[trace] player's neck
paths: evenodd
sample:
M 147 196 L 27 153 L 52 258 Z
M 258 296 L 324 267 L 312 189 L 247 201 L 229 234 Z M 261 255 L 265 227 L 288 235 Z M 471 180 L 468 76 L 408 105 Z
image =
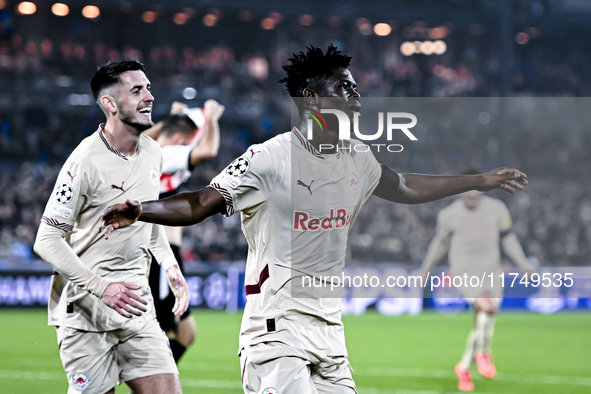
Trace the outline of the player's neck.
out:
M 333 154 L 337 152 L 337 148 L 339 140 L 338 137 L 338 130 L 337 132 L 329 130 L 322 130 L 319 128 L 313 127 L 312 139 L 308 139 L 309 143 L 318 151 L 323 154 Z M 306 140 L 308 136 L 307 126 L 306 122 L 302 122 L 299 129 Z
M 132 127 L 124 124 L 117 124 L 117 125 L 107 122 L 104 129 L 104 134 L 111 146 L 127 157 L 133 156 L 137 152 L 140 135 L 141 133 Z

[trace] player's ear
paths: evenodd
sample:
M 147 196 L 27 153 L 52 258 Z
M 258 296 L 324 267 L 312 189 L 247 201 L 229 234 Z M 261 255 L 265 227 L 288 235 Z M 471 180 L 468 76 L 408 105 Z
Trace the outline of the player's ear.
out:
M 103 95 L 100 100 L 101 103 L 103 107 L 104 108 L 109 112 L 113 113 L 114 114 L 116 113 L 118 109 L 117 104 L 112 96 L 108 95 Z
M 304 100 L 306 104 L 311 106 L 317 104 L 318 92 L 314 89 L 308 87 L 303 90 L 303 94 Z

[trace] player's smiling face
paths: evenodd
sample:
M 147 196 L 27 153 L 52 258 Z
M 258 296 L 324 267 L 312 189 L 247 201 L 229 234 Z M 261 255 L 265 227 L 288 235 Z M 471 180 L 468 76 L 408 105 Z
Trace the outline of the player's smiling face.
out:
M 151 86 L 150 82 L 142 70 L 134 70 L 125 72 L 119 75 L 120 82 L 117 96 L 118 112 L 118 117 L 122 122 L 131 126 L 140 131 L 143 131 L 153 126 L 151 115 L 154 98 L 151 93 Z

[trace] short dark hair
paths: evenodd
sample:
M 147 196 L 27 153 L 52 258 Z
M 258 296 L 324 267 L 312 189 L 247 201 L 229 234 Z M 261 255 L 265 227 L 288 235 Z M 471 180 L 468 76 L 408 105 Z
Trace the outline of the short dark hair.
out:
M 288 76 L 278 81 L 284 83 L 291 97 L 303 97 L 303 89 L 310 86 L 311 83 L 318 82 L 318 79 L 329 77 L 336 68 L 348 68 L 351 62 L 351 57 L 343 54 L 334 45 L 330 44 L 325 54 L 320 48 L 313 46 L 307 46 L 307 53 L 301 52 L 297 54 L 294 53 L 292 58 L 288 59 L 291 64 L 282 66 Z
M 126 60 L 128 61 L 114 62 L 110 62 L 99 67 L 97 71 L 94 75 L 91 81 L 91 89 L 95 101 L 97 100 L 100 92 L 103 89 L 119 82 L 119 75 L 125 72 L 139 70 L 146 73 L 144 65 L 138 61 L 132 60 Z
M 161 134 L 162 135 L 169 137 L 179 132 L 188 137 L 192 136 L 197 128 L 195 124 L 187 115 L 181 114 L 174 114 L 165 119 L 163 123 Z

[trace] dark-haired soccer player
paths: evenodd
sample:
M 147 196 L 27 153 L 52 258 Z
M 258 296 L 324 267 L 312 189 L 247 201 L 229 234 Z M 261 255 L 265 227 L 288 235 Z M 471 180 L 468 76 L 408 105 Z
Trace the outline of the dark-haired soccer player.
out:
M 355 81 L 348 69 L 351 59 L 331 45 L 325 53 L 319 48 L 309 47 L 306 52 L 295 55 L 285 67 L 288 76 L 283 80 L 290 94 L 303 100 L 301 126 L 258 145 L 253 145 L 216 177 L 207 188 L 158 201 L 142 202 L 132 201 L 112 206 L 105 211 L 101 228 L 107 227 L 106 237 L 115 229 L 128 226 L 137 220 L 172 225 L 194 224 L 216 213 L 228 216 L 240 211 L 243 231 L 249 244 L 245 279 L 247 299 L 240 335 L 240 356 L 244 393 L 356 393 L 347 356 L 339 298 L 292 297 L 292 290 L 301 284 L 302 278 L 324 272 L 337 273 L 343 270 L 349 230 L 363 204 L 373 194 L 391 201 L 411 204 L 431 201 L 471 189 L 487 190 L 499 188 L 512 192 L 527 183 L 524 174 L 514 169 L 501 168 L 479 176 L 433 176 L 397 173 L 378 163 L 371 152 L 356 153 L 355 146 L 362 143 L 355 140 L 339 142 L 337 129 L 314 126 L 312 140 L 304 138 L 308 133 L 304 106 L 318 112 L 323 108 L 339 109 L 351 116 L 361 108 Z M 320 144 L 333 145 L 334 149 L 320 151 Z
M 475 287 L 466 286 L 457 288 L 474 310 L 474 327 L 468 337 L 465 350 L 461 360 L 455 367 L 455 373 L 458 379 L 458 390 L 463 391 L 471 391 L 475 388 L 471 375 L 472 363 L 476 362 L 478 372 L 485 378 L 491 379 L 496 376 L 496 368 L 492 359 L 491 346 L 496 314 L 503 298 L 503 287 L 498 276 L 503 274 L 499 244 L 510 258 L 526 273 L 532 273 L 534 268 L 526 257 L 512 228 L 511 216 L 506 206 L 502 201 L 483 195 L 480 191 L 473 190 L 462 193 L 460 198 L 439 212 L 437 219 L 437 231 L 430 244 L 421 268 L 424 277 L 449 249 L 449 258 L 452 276 L 485 277 L 487 281 Z
M 186 104 L 174 102 L 171 107 L 171 115 L 143 133 L 157 140 L 162 150 L 163 161 L 162 174 L 160 180 L 160 199 L 175 195 L 179 187 L 191 176 L 191 172 L 194 166 L 211 159 L 217 155 L 220 143 L 219 119 L 224 111 L 224 107 L 211 98 L 205 102 L 203 108 L 189 108 Z M 179 317 L 171 313 L 175 302 L 174 294 L 170 292 L 166 279 L 166 275 L 163 267 L 153 262 L 150 267 L 149 281 L 155 305 L 155 309 L 158 322 L 169 338 L 170 346 L 174 358 L 177 363 L 185 352 L 195 340 L 197 329 L 189 308 Z M 165 232 L 180 268 L 183 272 L 183 262 L 180 252 L 181 246 L 182 232 L 180 227 L 165 227 Z
M 108 205 L 130 199 L 155 199 L 158 195 L 162 158 L 159 145 L 141 132 L 152 126 L 151 113 L 153 101 L 150 82 L 141 63 L 133 61 L 106 64 L 98 69 L 91 81 L 92 92 L 97 103 L 106 115 L 106 123 L 100 125 L 95 133 L 82 141 L 63 165 L 43 215 L 35 244 L 35 251 L 54 268 L 49 304 L 49 324 L 56 326 L 61 359 L 69 381 L 68 393 L 102 394 L 114 392 L 114 385 L 125 381 L 136 394 L 181 392 L 177 368 L 168 345 L 168 340 L 156 321 L 147 276 L 151 251 L 166 270 L 169 284 L 176 298 L 173 312 L 180 317 L 187 308 L 189 299 L 187 285 L 165 236 L 162 226 L 144 223 L 126 228 L 107 242 L 97 231 L 102 212 Z

